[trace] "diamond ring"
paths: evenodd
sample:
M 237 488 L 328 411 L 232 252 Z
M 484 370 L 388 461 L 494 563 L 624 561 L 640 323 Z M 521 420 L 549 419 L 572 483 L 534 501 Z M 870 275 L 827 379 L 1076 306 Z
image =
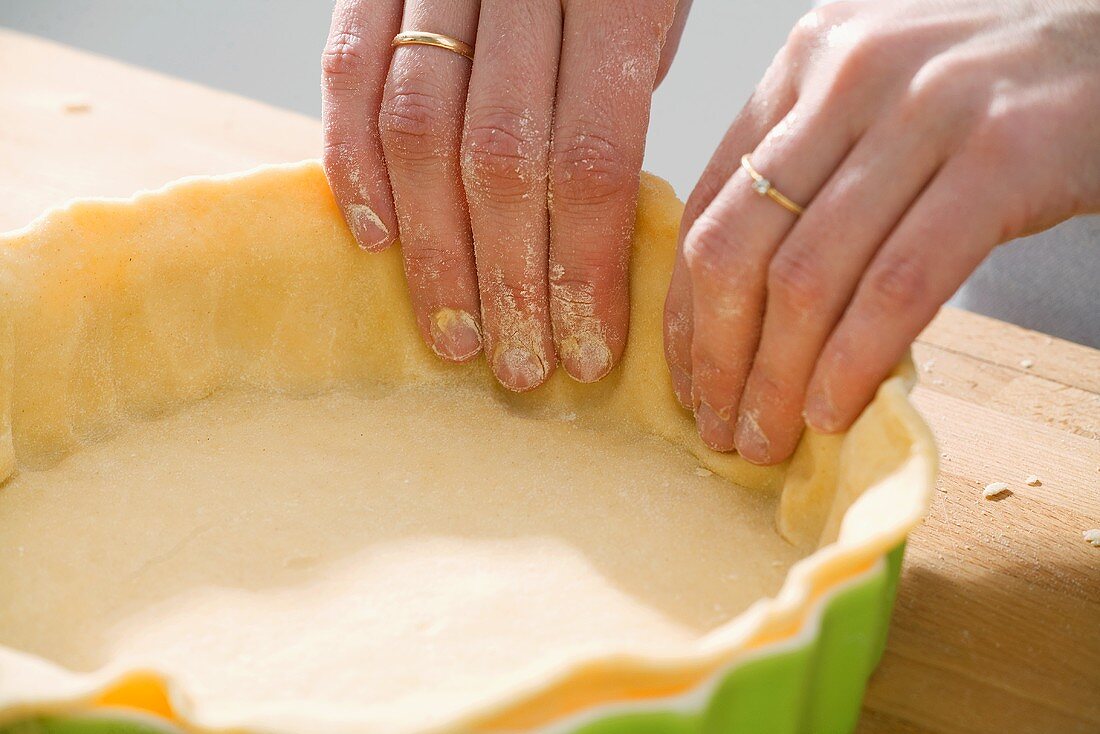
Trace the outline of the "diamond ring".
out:
M 754 191 L 761 196 L 766 196 L 796 215 L 802 215 L 804 208 L 781 193 L 773 186 L 771 182 L 756 170 L 752 165 L 748 154 L 741 156 L 741 165 L 752 179 L 751 186 Z

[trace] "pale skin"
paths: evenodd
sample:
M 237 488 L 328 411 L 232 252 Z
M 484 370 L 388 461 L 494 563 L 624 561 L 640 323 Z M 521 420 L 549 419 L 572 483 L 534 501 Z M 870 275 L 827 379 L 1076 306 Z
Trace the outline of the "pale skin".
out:
M 789 458 L 806 424 L 825 433 L 846 430 L 930 318 L 996 245 L 1082 213 L 1100 211 L 1100 3 L 1090 0 L 1047 2 L 1016 0 L 836 2 L 801 19 L 721 143 L 687 203 L 665 318 L 666 355 L 676 396 L 693 414 L 707 445 L 767 465 Z M 608 3 L 603 0 L 344 0 L 337 4 L 324 61 L 325 169 L 354 235 L 365 250 L 382 250 L 400 235 L 412 300 L 423 337 L 441 358 L 461 363 L 483 352 L 498 380 L 510 390 L 529 390 L 544 382 L 559 363 L 575 379 L 588 383 L 604 377 L 621 357 L 627 333 L 629 243 L 651 94 L 672 60 L 690 3 L 659 0 Z M 431 30 L 475 45 L 475 60 L 424 46 L 388 47 L 400 30 Z M 754 191 L 739 159 L 747 152 L 756 168 L 806 211 L 799 217 Z

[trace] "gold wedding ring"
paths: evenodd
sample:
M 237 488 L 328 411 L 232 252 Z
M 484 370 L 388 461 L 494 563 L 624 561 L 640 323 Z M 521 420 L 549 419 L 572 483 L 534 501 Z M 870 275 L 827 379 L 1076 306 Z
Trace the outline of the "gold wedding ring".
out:
M 760 195 L 768 197 L 796 215 L 801 215 L 805 209 L 781 193 L 772 185 L 770 181 L 757 171 L 752 165 L 748 154 L 741 156 L 741 165 L 752 179 L 752 189 Z
M 402 45 L 421 45 L 432 46 L 448 50 L 473 60 L 474 56 L 474 51 L 473 47 L 462 41 L 440 34 L 421 31 L 400 32 L 391 43 L 391 47 L 395 48 Z

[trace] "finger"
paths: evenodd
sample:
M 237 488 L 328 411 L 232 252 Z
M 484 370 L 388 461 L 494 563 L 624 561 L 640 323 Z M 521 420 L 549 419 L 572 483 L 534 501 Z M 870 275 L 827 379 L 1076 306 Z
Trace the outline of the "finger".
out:
M 857 4 L 835 2 L 824 4 L 802 17 L 795 25 L 769 65 L 747 103 L 725 136 L 700 178 L 685 206 L 685 218 L 692 222 L 705 209 L 739 167 L 741 155 L 754 149 L 764 135 L 789 113 L 799 97 L 801 88 L 811 89 L 806 73 L 813 68 L 812 59 L 822 45 L 828 45 L 831 31 L 859 9 Z M 840 75 L 829 69 L 832 80 L 814 91 L 818 96 L 838 90 L 837 98 L 851 98 L 867 92 L 868 84 L 847 82 L 849 74 Z
M 819 97 L 833 95 L 833 104 L 846 105 L 847 101 L 867 92 L 870 84 L 862 79 L 857 83 L 847 81 L 850 74 L 840 74 L 831 68 L 825 72 L 831 77 L 826 84 L 812 84 L 806 73 L 814 69 L 813 58 L 823 45 L 827 46 L 833 30 L 858 10 L 858 4 L 834 2 L 824 3 L 801 18 L 792 29 L 783 45 L 772 60 L 750 98 L 716 150 L 685 205 L 685 218 L 692 222 L 705 209 L 739 167 L 741 155 L 754 149 L 764 135 L 787 115 L 801 95 L 800 90 L 811 92 Z
M 398 0 L 367 2 L 363 0 L 340 0 L 334 10 L 328 39 L 322 58 L 322 116 L 324 135 L 324 167 L 331 187 L 352 233 L 361 247 L 372 251 L 383 249 L 392 242 L 396 233 L 396 224 L 389 181 L 377 127 L 378 114 L 389 64 L 389 43 L 399 29 L 402 3 Z
M 744 153 L 754 150 L 767 133 L 781 122 L 791 111 L 798 99 L 796 90 L 780 54 L 722 139 L 685 204 L 684 224 L 689 225 L 706 209 L 740 166 L 740 158 Z M 680 232 L 686 235 L 686 226 Z
M 380 113 L 380 131 L 394 193 L 407 279 L 421 334 L 438 355 L 453 362 L 471 359 L 481 348 L 478 293 L 471 232 L 458 161 L 470 61 L 453 51 L 422 45 L 408 45 L 395 48 Z M 477 0 L 411 0 L 405 7 L 402 30 L 440 33 L 473 45 L 478 15 Z
M 550 167 L 551 202 L 550 305 L 556 348 L 566 370 L 577 381 L 592 382 L 607 374 L 622 354 L 628 326 L 628 291 L 627 272 L 638 185 L 652 91 L 657 75 L 660 49 L 674 14 L 674 2 L 575 0 L 566 4 Z
M 989 166 L 964 154 L 951 159 L 938 173 L 881 248 L 862 277 L 853 300 L 823 350 L 810 381 L 806 410 L 807 423 L 819 430 L 832 433 L 846 429 L 870 401 L 879 385 L 903 356 L 914 338 L 1001 238 L 1001 224 L 989 213 L 999 211 L 999 203 L 1012 195 L 1010 179 L 989 170 Z
M 554 367 L 555 359 L 548 304 L 547 273 L 549 234 L 547 203 L 548 154 L 561 32 L 561 0 L 535 0 L 523 4 L 508 0 L 484 0 L 477 33 L 480 41 L 470 82 L 462 155 L 462 170 L 474 241 L 481 298 L 486 353 L 495 375 L 504 386 L 514 390 L 528 390 L 544 382 Z
M 691 388 L 692 376 L 691 350 L 693 321 L 691 283 L 683 257 L 684 239 L 691 226 L 737 168 L 742 153 L 756 148 L 767 132 L 779 123 L 795 103 L 795 91 L 781 57 L 777 57 L 752 96 L 728 130 L 688 200 L 681 223 L 676 263 L 665 304 L 664 330 L 666 359 L 677 399 L 686 408 L 692 408 Z
M 678 254 L 675 262 L 664 309 L 664 343 L 666 363 L 669 370 L 674 393 L 681 406 L 687 409 L 693 409 L 691 390 L 692 381 L 691 344 L 693 335 L 691 301 L 692 297 L 690 276 L 682 257 Z
M 665 40 L 662 46 L 657 74 L 654 84 L 655 89 L 663 81 L 669 70 L 676 54 L 689 16 L 693 0 L 678 0 L 672 22 L 667 31 Z
M 775 202 L 757 194 L 746 171 L 738 169 L 691 228 L 685 240 L 685 260 L 692 278 L 693 314 L 693 399 L 700 436 L 716 450 L 731 450 L 734 446 L 734 427 L 739 401 L 756 349 L 764 306 L 767 266 L 776 247 L 795 222 L 796 216 Z M 806 205 L 844 158 L 855 138 L 838 109 L 800 100 L 780 124 L 771 130 L 751 155 L 752 164 L 765 176 L 770 177 L 780 192 Z
M 741 401 L 736 429 L 737 452 L 752 462 L 768 464 L 784 460 L 792 453 L 802 432 L 805 391 L 820 351 L 853 294 L 860 277 L 879 246 L 932 177 L 946 155 L 942 116 L 919 125 L 912 119 L 897 119 L 872 127 L 817 195 L 782 243 L 768 266 L 766 308 L 760 342 Z

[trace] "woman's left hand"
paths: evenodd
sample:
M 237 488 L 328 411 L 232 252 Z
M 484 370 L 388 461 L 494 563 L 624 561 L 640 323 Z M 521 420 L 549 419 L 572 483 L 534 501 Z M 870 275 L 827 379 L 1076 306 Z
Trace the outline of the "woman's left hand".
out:
M 325 169 L 334 194 L 360 247 L 376 253 L 394 244 L 398 234 L 414 313 L 424 340 L 441 359 L 463 363 L 483 352 L 501 385 L 523 392 L 543 384 L 560 362 L 573 378 L 588 383 L 602 378 L 615 366 L 625 347 L 628 324 L 628 261 L 652 91 L 671 63 L 691 2 L 682 0 L 337 0 L 322 62 Z M 400 32 L 442 34 L 444 47 L 393 42 Z
M 1100 6 L 1093 0 L 975 0 L 948 3 L 912 0 L 903 2 L 844 2 L 826 6 L 803 18 L 730 129 L 687 204 L 677 265 L 666 305 L 666 353 L 678 399 L 694 411 L 700 434 L 713 449 L 738 451 L 750 461 L 771 465 L 791 455 L 805 423 L 826 433 L 844 430 L 851 424 L 923 327 L 995 245 L 1100 207 Z M 742 154 L 780 192 L 806 208 L 801 217 L 755 191 Z

